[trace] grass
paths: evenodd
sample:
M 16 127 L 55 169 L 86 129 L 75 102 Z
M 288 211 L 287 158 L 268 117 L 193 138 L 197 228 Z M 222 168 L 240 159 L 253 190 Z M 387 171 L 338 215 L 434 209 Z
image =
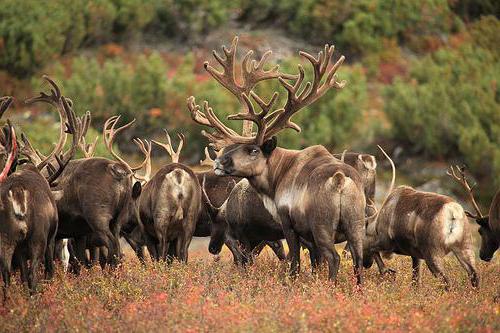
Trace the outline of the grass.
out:
M 500 330 L 500 261 L 498 257 L 491 263 L 478 262 L 482 280 L 480 290 L 472 290 L 465 273 L 453 257 L 446 260 L 446 271 L 452 282 L 452 291 L 445 292 L 437 279 L 433 278 L 427 268 L 423 269 L 423 285 L 418 288 L 410 286 L 411 274 L 411 259 L 397 256 L 387 263 L 398 271 L 395 279 L 379 277 L 375 267 L 365 272 L 365 283 L 361 291 L 355 287 L 350 260 L 342 259 L 337 286 L 327 280 L 325 270 L 313 276 L 304 257 L 301 275 L 296 279 L 290 279 L 286 273 L 286 264 L 280 262 L 268 252 L 263 253 L 252 266 L 245 270 L 234 267 L 229 254 L 224 252 L 220 261 L 216 261 L 204 250 L 195 250 L 191 255 L 189 265 L 175 263 L 168 268 L 162 263 L 148 263 L 144 267 L 129 253 L 121 267 L 113 271 L 96 268 L 83 272 L 80 276 L 65 275 L 59 270 L 53 281 L 41 283 L 39 294 L 29 297 L 16 276 L 10 290 L 10 297 L 6 304 L 0 307 L 0 332 L 43 331 L 175 331 L 189 332 L 214 331 L 220 332 L 339 331 L 351 332 L 380 330 L 429 332 L 438 331 L 469 331 L 492 332 Z

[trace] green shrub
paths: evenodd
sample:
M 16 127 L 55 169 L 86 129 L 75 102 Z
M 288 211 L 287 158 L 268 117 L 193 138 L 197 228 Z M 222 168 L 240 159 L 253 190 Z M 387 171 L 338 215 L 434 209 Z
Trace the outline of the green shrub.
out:
M 493 175 L 494 183 L 500 184 L 500 109 L 499 100 L 500 92 L 497 81 L 500 76 L 500 66 L 493 53 L 472 44 L 466 44 L 457 49 L 445 48 L 414 62 L 407 80 L 399 79 L 392 85 L 385 89 L 385 111 L 391 122 L 395 138 L 410 143 L 416 150 L 433 157 L 451 156 L 463 158 L 474 171 L 486 175 Z
M 64 1 L 45 1 L 29 0 L 25 1 L 5 0 L 0 7 L 0 68 L 18 77 L 25 77 L 30 75 L 63 52 L 68 51 L 73 47 L 78 46 L 82 38 L 81 29 L 76 26 L 80 20 L 72 17 L 72 6 L 63 5 Z
M 208 0 L 157 0 L 155 11 L 156 15 L 154 20 L 148 30 L 150 32 L 154 34 L 161 34 L 170 38 L 186 40 L 190 43 L 214 29 L 228 22 L 234 9 L 238 6 L 238 1 Z

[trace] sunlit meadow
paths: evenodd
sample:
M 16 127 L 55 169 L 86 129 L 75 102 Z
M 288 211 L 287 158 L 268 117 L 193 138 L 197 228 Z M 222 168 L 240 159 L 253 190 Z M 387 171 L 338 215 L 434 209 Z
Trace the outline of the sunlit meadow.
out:
M 31 297 L 21 285 L 17 275 L 10 290 L 9 300 L 0 308 L 0 332 L 39 331 L 168 331 L 194 332 L 207 331 L 227 332 L 242 331 L 273 332 L 280 331 L 339 331 L 350 332 L 384 330 L 395 331 L 464 331 L 497 332 L 500 328 L 500 263 L 497 257 L 492 263 L 478 263 L 482 280 L 480 290 L 472 289 L 465 273 L 453 257 L 446 258 L 446 271 L 452 282 L 452 291 L 446 292 L 424 265 L 422 287 L 411 286 L 411 261 L 409 257 L 395 257 L 387 263 L 398 271 L 395 277 L 380 277 L 375 267 L 365 272 L 365 285 L 360 290 L 355 287 L 350 259 L 343 258 L 337 284 L 327 281 L 325 269 L 314 276 L 310 272 L 309 265 L 303 254 L 302 272 L 297 279 L 290 279 L 286 273 L 286 264 L 279 262 L 270 252 L 265 252 L 246 270 L 235 267 L 227 251 L 217 261 L 202 248 L 191 253 L 190 262 L 186 265 L 175 263 L 168 267 L 163 263 L 147 263 L 144 267 L 129 252 L 122 266 L 115 270 L 90 269 L 77 277 L 60 271 L 53 281 L 42 283 L 39 293 Z

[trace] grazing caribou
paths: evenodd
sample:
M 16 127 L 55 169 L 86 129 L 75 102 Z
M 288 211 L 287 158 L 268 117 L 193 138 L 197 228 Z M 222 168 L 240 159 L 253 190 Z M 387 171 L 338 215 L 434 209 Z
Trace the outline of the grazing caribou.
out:
M 252 88 L 245 91 L 235 78 L 234 63 L 237 41 L 236 37 L 229 49 L 223 47 L 225 58 L 214 52 L 215 58 L 224 69 L 221 73 L 206 62 L 204 67 L 215 79 L 230 91 L 235 91 L 245 108 L 243 112 L 229 116 L 230 120 L 247 120 L 257 124 L 257 133 L 251 136 L 239 135 L 220 121 L 206 101 L 201 109 L 192 96 L 188 99 L 188 108 L 194 121 L 214 129 L 213 133 L 202 132 L 216 149 L 223 149 L 223 155 L 216 160 L 214 170 L 219 176 L 234 176 L 246 178 L 259 194 L 266 197 L 275 204 L 290 251 L 292 275 L 298 273 L 300 265 L 300 237 L 314 244 L 329 265 L 329 278 L 335 280 L 338 272 L 340 258 L 334 246 L 337 229 L 343 231 L 351 245 L 354 265 L 358 284 L 362 283 L 363 241 L 365 230 L 365 198 L 362 178 L 355 169 L 332 156 L 323 146 L 314 146 L 301 150 L 288 150 L 277 147 L 276 134 L 288 127 L 300 132 L 300 127 L 290 120 L 293 115 L 322 96 L 332 87 L 339 89 L 344 87 L 346 81 L 337 81 L 335 74 L 344 60 L 343 55 L 334 65 L 330 64 L 334 48 L 327 45 L 317 58 L 305 52 L 299 53 L 312 64 L 314 71 L 313 81 L 303 85 L 305 74 L 303 67 L 299 65 L 299 76 L 285 76 L 278 72 L 278 66 L 266 71 L 262 68 L 271 51 L 266 52 L 260 61 L 250 60 L 252 52 L 247 53 L 243 60 L 241 73 L 243 86 Z M 289 93 L 284 107 L 272 110 L 279 93 L 274 93 L 269 102 L 265 102 L 252 90 L 253 86 L 245 83 L 256 83 L 264 78 L 276 78 Z M 262 112 L 256 113 L 251 98 L 258 104 Z
M 469 184 L 465 176 L 465 168 L 456 166 L 456 168 L 450 167 L 448 174 L 454 179 L 459 182 L 466 191 L 467 195 L 473 206 L 476 213 L 476 215 L 466 211 L 467 216 L 475 220 L 480 227 L 479 229 L 479 233 L 481 237 L 480 258 L 484 261 L 490 261 L 500 245 L 500 188 L 495 194 L 491 203 L 488 216 L 484 216 L 474 198 L 473 189 Z
M 390 193 L 377 215 L 376 220 L 368 225 L 364 248 L 364 265 L 366 269 L 373 264 L 373 258 L 381 252 L 412 256 L 413 282 L 420 283 L 420 277 L 421 259 L 425 261 L 433 275 L 442 279 L 447 290 L 449 286 L 449 281 L 443 271 L 443 257 L 452 251 L 467 272 L 474 287 L 479 287 L 479 278 L 475 264 L 474 253 L 470 228 L 466 215 L 461 205 L 450 197 L 434 193 L 418 191 L 408 186 L 400 186 Z
M 58 226 L 56 199 L 62 194 L 58 191 L 52 192 L 51 187 L 74 155 L 81 136 L 81 120 L 77 118 L 71 108 L 71 101 L 55 90 L 53 104 L 57 107 L 61 117 L 60 133 L 72 134 L 73 139 L 70 148 L 62 154 L 61 136 L 53 151 L 42 160 L 33 160 L 27 155 L 28 161 L 14 169 L 13 166 L 17 164 L 18 154 L 18 144 L 14 129 L 10 124 L 3 130 L 1 139 L 2 155 L 6 154 L 7 158 L 0 176 L 0 266 L 4 283 L 4 302 L 7 296 L 7 291 L 10 281 L 10 272 L 13 265 L 20 268 L 22 281 L 27 282 L 31 293 L 36 291 L 38 280 L 37 273 L 40 263 L 44 263 L 46 279 L 52 278 L 54 271 L 54 264 L 53 259 L 56 233 Z M 11 103 L 13 98 L 1 98 L 0 110 L 2 115 Z M 35 98 L 27 101 L 31 102 L 44 101 Z M 58 163 L 55 167 L 52 162 Z
M 167 138 L 167 144 L 152 141 L 166 150 L 171 157 L 172 163 L 163 166 L 144 186 L 138 205 L 140 220 L 144 228 L 146 244 L 153 259 L 157 260 L 161 259 L 166 260 L 176 258 L 184 262 L 188 261 L 188 248 L 195 230 L 197 221 L 201 210 L 201 189 L 197 177 L 189 167 L 179 163 L 179 157 L 184 141 L 184 136 L 179 134 L 180 142 L 178 148 L 174 151 L 169 134 L 165 131 Z

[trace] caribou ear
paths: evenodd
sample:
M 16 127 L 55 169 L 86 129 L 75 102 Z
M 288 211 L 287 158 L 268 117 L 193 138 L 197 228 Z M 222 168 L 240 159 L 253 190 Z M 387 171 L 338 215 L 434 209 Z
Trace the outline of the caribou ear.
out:
M 133 186 L 132 193 L 132 197 L 134 200 L 138 198 L 140 195 L 142 191 L 142 186 L 140 182 L 138 180 Z
M 476 222 L 482 227 L 489 228 L 489 217 L 487 216 L 484 217 L 478 218 L 477 217 Z
M 262 144 L 261 149 L 265 156 L 266 156 L 270 155 L 277 145 L 277 138 L 278 137 L 274 136 L 273 137 L 267 140 Z

